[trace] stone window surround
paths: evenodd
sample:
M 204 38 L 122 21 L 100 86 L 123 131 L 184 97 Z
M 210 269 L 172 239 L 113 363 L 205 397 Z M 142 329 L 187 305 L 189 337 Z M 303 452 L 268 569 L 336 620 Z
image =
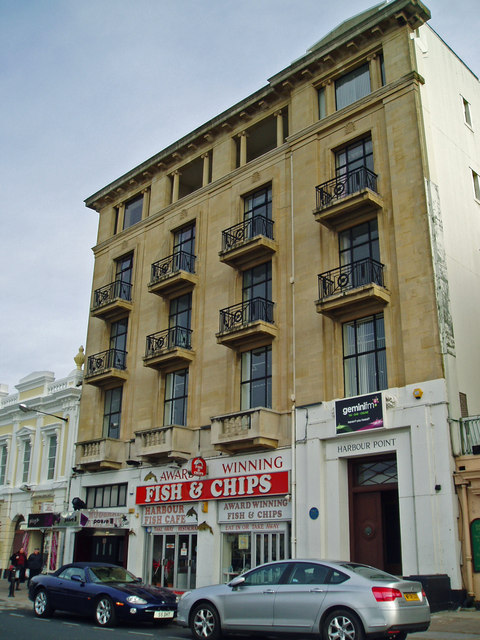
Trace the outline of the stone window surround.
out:
M 11 481 L 9 473 L 10 461 L 10 452 L 11 448 L 12 436 L 10 435 L 4 435 L 0 437 L 0 456 L 1 458 L 3 448 L 7 449 L 6 450 L 6 459 L 5 474 L 5 478 L 4 485 L 8 485 Z
M 54 476 L 50 481 L 56 480 L 58 476 L 59 453 L 61 449 L 63 430 L 63 424 L 51 424 L 41 428 L 40 435 L 42 446 L 41 480 L 42 482 L 47 481 L 49 446 L 49 439 L 52 437 L 56 437 L 57 442 Z

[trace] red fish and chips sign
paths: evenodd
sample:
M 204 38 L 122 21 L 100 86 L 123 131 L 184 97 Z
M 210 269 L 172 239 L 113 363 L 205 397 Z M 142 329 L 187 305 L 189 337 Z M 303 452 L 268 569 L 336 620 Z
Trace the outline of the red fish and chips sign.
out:
M 150 485 L 137 487 L 136 494 L 136 504 L 142 505 L 166 503 L 199 501 L 218 500 L 239 497 L 255 497 L 269 495 L 279 495 L 288 493 L 288 471 L 279 471 L 281 472 L 266 473 L 229 477 Z

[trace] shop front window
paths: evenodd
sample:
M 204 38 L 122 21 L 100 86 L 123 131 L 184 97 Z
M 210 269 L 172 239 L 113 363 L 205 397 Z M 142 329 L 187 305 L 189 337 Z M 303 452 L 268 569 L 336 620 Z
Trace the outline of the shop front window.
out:
M 269 562 L 284 559 L 288 557 L 287 531 L 285 530 L 273 532 L 256 532 L 246 531 L 223 534 L 222 564 L 223 570 L 222 580 L 226 582 L 256 566 Z
M 159 534 L 153 537 L 152 568 L 151 581 L 153 585 L 169 587 L 183 591 L 196 587 L 196 569 L 197 537 L 195 533 L 178 533 Z

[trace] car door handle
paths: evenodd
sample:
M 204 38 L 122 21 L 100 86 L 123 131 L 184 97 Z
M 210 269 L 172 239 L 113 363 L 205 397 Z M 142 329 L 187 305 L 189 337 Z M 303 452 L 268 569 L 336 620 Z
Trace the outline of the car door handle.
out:
M 265 594 L 275 594 L 275 590 L 271 589 L 269 589 L 262 592 Z
M 310 591 L 310 592 L 314 592 L 319 593 L 325 592 L 325 589 L 316 588 L 312 588 Z

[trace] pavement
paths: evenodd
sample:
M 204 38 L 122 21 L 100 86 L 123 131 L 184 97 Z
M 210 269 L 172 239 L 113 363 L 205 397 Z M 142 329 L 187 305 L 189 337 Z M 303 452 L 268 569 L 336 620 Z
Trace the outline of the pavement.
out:
M 427 632 L 408 634 L 408 640 L 480 640 L 480 610 L 459 608 L 455 610 L 449 610 L 433 613 L 430 626 Z M 15 597 L 8 597 L 8 584 L 6 580 L 0 580 L 0 611 L 19 612 L 23 610 L 32 610 L 33 604 L 28 598 L 28 590 L 25 584 L 21 586 L 20 590 L 15 592 Z

